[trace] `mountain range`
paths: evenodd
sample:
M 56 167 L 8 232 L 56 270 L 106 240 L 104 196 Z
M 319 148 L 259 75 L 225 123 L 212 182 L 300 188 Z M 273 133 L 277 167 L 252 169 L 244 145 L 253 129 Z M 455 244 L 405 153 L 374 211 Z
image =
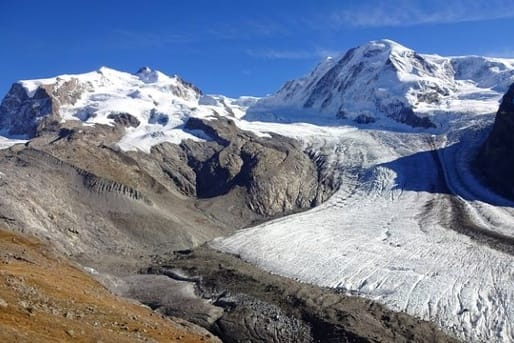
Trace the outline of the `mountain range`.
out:
M 514 60 L 476 56 L 446 57 L 418 53 L 391 40 L 376 40 L 355 48 L 337 57 L 324 59 L 307 75 L 285 83 L 276 93 L 264 97 L 209 95 L 183 79 L 144 67 L 133 74 L 104 67 L 89 73 L 15 82 L 0 105 L 0 222 L 10 231 L 31 235 L 49 245 L 116 294 L 139 301 L 168 316 L 180 317 L 208 330 L 228 342 L 249 340 L 266 341 L 505 341 L 514 340 L 514 290 L 511 284 L 514 273 L 514 211 L 510 136 L 514 74 Z

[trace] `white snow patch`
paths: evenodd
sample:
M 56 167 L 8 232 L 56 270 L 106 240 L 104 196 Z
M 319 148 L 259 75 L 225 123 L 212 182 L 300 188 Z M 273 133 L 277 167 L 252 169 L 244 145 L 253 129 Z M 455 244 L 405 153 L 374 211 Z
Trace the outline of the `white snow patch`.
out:
M 9 148 L 10 147 L 16 144 L 20 144 L 25 143 L 28 141 L 26 140 L 16 139 L 12 139 L 1 136 L 0 137 L 0 150 Z

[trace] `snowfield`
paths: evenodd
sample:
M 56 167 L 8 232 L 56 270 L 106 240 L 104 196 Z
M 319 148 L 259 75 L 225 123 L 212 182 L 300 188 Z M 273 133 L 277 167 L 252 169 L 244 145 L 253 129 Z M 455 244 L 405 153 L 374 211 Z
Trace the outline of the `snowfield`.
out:
M 0 150 L 9 148 L 10 147 L 16 144 L 28 142 L 26 140 L 12 139 L 7 138 L 2 136 L 0 136 Z

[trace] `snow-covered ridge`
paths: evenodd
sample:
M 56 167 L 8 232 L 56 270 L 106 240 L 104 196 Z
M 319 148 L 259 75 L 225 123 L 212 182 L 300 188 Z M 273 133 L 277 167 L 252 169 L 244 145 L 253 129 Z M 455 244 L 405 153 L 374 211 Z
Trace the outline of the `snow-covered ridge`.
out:
M 287 82 L 277 93 L 261 99 L 255 106 L 251 106 L 245 119 L 289 122 L 304 121 L 319 123 L 336 118 L 348 119 L 363 123 L 379 121 L 387 122 L 396 121 L 416 127 L 443 127 L 449 117 L 440 114 L 456 113 L 477 114 L 494 113 L 497 109 L 499 100 L 508 87 L 514 80 L 514 59 L 504 59 L 473 56 L 447 57 L 436 55 L 421 54 L 390 40 L 379 40 L 351 49 L 340 57 L 323 60 L 309 75 Z
M 139 149 L 148 152 L 153 145 L 163 142 L 179 143 L 184 138 L 200 140 L 205 137 L 193 132 L 187 132 L 182 127 L 189 117 L 208 117 L 218 115 L 240 118 L 244 115 L 247 107 L 258 100 L 253 97 L 243 97 L 236 99 L 220 96 L 204 95 L 198 88 L 175 75 L 169 76 L 159 71 L 144 67 L 134 74 L 118 71 L 104 66 L 97 71 L 73 75 L 61 75 L 53 78 L 21 81 L 15 84 L 2 103 L 0 110 L 0 127 L 7 136 L 29 136 L 43 119 L 51 115 L 61 121 L 80 121 L 87 125 L 101 124 L 114 125 L 116 115 L 127 114 L 135 118 L 133 127 L 127 128 L 126 134 L 119 143 L 120 147 L 127 150 Z M 51 104 L 41 102 L 51 97 Z

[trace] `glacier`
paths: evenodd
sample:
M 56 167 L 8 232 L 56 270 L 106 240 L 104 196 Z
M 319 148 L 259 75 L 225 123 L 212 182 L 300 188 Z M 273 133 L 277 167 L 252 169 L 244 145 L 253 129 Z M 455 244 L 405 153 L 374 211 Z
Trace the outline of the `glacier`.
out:
M 436 126 L 429 128 L 416 128 L 393 120 L 374 108 L 368 96 L 375 85 L 357 85 L 351 96 L 363 95 L 363 103 L 378 120 L 364 125 L 343 119 L 338 125 L 334 118 L 339 106 L 322 108 L 323 98 L 335 89 L 333 83 L 315 94 L 314 109 L 303 106 L 313 94 L 312 89 L 337 62 L 332 59 L 323 62 L 309 76 L 290 82 L 275 94 L 263 99 L 248 110 L 246 127 L 283 134 L 301 140 L 308 149 L 327 155 L 341 182 L 341 188 L 324 204 L 305 212 L 277 219 L 210 242 L 211 247 L 236 255 L 273 273 L 375 300 L 392 308 L 436 323 L 445 331 L 468 342 L 514 342 L 514 203 L 495 194 L 481 184 L 470 170 L 471 161 L 488 134 L 502 95 L 512 81 L 512 61 L 471 57 L 446 58 L 432 55 L 423 58 L 438 65 L 448 65 L 447 73 L 430 81 L 449 92 L 437 95 L 438 101 L 413 104 L 421 94 L 415 69 L 408 67 L 414 76 L 397 71 L 394 88 L 402 102 L 413 106 L 415 113 L 427 116 Z M 387 54 L 412 53 L 390 41 L 378 41 L 356 49 L 362 59 L 365 51 L 379 48 Z M 378 79 L 392 76 L 378 72 Z
M 514 203 L 495 194 L 481 184 L 470 170 L 470 161 L 488 134 L 502 95 L 514 80 L 514 60 L 474 56 L 446 57 L 418 53 L 390 40 L 372 41 L 340 56 L 323 60 L 310 74 L 287 83 L 276 93 L 261 99 L 253 97 L 229 98 L 219 95 L 206 95 L 180 78 L 146 68 L 133 75 L 104 67 L 90 73 L 19 82 L 30 99 L 40 87 L 77 80 L 81 92 L 73 103 L 62 103 L 58 111 L 62 121 L 80 121 L 84 125 L 114 125 L 111 114 L 128 113 L 139 121 L 138 125 L 128 128 L 118 144 L 121 149 L 148 151 L 161 142 L 179 143 L 184 139 L 203 140 L 210 139 L 205 133 L 189 131 L 183 127 L 189 117 L 214 119 L 218 116 L 230 117 L 235 124 L 260 136 L 279 134 L 300 140 L 307 151 L 324 156 L 342 186 L 327 202 L 308 211 L 273 220 L 212 241 L 210 247 L 234 254 L 271 272 L 375 300 L 392 308 L 436 323 L 444 330 L 466 341 L 479 342 L 514 342 Z M 22 141 L 0 138 L 0 148 Z

